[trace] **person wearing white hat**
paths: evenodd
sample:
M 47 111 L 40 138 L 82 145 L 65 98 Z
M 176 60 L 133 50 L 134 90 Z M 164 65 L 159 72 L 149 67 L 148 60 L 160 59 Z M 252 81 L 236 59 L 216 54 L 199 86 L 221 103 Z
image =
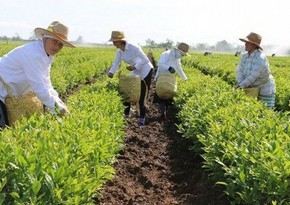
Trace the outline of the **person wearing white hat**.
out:
M 179 46 L 172 48 L 174 49 L 167 50 L 161 54 L 160 58 L 158 62 L 158 68 L 156 73 L 155 80 L 158 80 L 159 75 L 163 73 L 169 73 L 174 74 L 176 71 L 180 77 L 184 80 L 187 80 L 187 77 L 182 68 L 181 63 L 181 58 L 185 56 L 189 56 L 188 52 L 189 50 L 189 45 L 185 43 L 182 42 L 177 45 Z M 155 92 L 153 102 L 159 104 L 160 111 L 161 113 L 161 119 L 164 120 L 168 120 L 168 111 L 169 105 L 173 104 L 172 103 L 172 99 L 161 99 Z
M 140 126 L 145 126 L 146 111 L 145 102 L 148 95 L 151 83 L 151 79 L 153 70 L 153 66 L 146 55 L 139 46 L 134 45 L 128 42 L 125 37 L 124 32 L 120 31 L 112 31 L 110 41 L 112 41 L 114 46 L 118 49 L 116 56 L 111 68 L 107 74 L 111 79 L 119 67 L 120 63 L 123 61 L 129 64 L 127 68 L 130 72 L 132 76 L 140 76 L 141 80 L 141 95 L 139 101 L 139 106 L 140 114 L 138 124 Z M 129 116 L 130 108 L 130 102 L 124 102 L 125 108 L 124 114 L 127 118 Z
M 0 60 L 0 79 L 1 77 L 0 86 L 0 127 L 4 127 L 9 124 L 9 120 L 7 117 L 7 113 L 5 103 L 5 99 L 8 94 L 7 86 L 12 93 L 16 97 L 25 95 L 30 92 L 33 92 L 37 97 L 46 107 L 49 112 L 56 115 L 56 108 L 60 110 L 60 114 L 61 116 L 69 113 L 68 109 L 59 97 L 57 92 L 52 86 L 50 78 L 50 73 L 51 65 L 54 61 L 54 57 L 64 46 L 71 47 L 75 47 L 74 45 L 68 42 L 68 27 L 57 21 L 54 21 L 49 25 L 47 29 L 41 28 L 35 28 L 34 32 L 35 32 L 36 37 L 40 39 L 25 44 L 14 49 L 5 55 Z
M 258 99 L 264 102 L 267 106 L 267 107 L 271 109 L 275 107 L 275 94 L 276 90 L 275 81 L 273 76 L 271 72 L 268 60 L 266 56 L 262 51 L 261 42 L 262 38 L 258 33 L 251 32 L 247 37 L 238 39 L 245 43 L 245 49 L 246 53 L 244 53 L 236 69 L 236 79 L 237 83 L 236 88 L 252 88 L 254 87 L 259 89 Z

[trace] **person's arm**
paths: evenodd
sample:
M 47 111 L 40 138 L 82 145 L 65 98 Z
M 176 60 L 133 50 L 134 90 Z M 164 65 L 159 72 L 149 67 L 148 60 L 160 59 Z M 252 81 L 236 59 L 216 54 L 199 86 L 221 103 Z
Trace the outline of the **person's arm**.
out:
M 53 89 L 50 78 L 50 65 L 45 65 L 42 61 L 39 56 L 25 56 L 25 60 L 22 60 L 22 67 L 25 74 L 29 82 L 31 89 L 42 102 L 42 103 L 48 107 L 51 113 L 55 113 L 55 111 L 56 105 L 61 110 L 65 109 L 67 113 L 68 112 L 67 108 L 59 97 L 57 92 Z
M 240 83 L 243 81 L 243 77 L 242 73 L 244 64 L 243 62 L 243 58 L 239 63 L 236 69 L 236 78 L 237 86 L 235 87 L 240 87 Z
M 54 114 L 56 113 L 56 109 L 60 109 L 60 116 L 65 116 L 63 115 L 69 114 L 69 110 L 68 109 L 64 102 L 59 98 L 59 94 L 57 92 L 53 87 L 51 81 L 50 75 L 49 75 L 47 83 L 49 91 L 54 97 L 56 104 L 55 102 L 55 106 L 54 108 L 50 108 L 50 112 Z
M 181 66 L 181 60 L 180 59 L 176 59 L 176 68 L 175 69 L 179 75 L 183 80 L 187 80 L 188 79 Z
M 114 74 L 117 70 L 121 62 L 121 58 L 120 53 L 118 50 L 117 53 L 116 53 L 114 61 L 111 68 L 110 69 L 108 73 L 108 76 L 112 78 Z

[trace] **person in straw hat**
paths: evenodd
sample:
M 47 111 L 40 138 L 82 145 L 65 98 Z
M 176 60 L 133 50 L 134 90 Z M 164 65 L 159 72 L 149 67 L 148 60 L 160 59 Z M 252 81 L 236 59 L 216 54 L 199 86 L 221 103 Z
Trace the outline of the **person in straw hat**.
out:
M 236 79 L 237 83 L 236 88 L 250 88 L 255 87 L 259 90 L 258 99 L 265 103 L 268 108 L 274 108 L 275 104 L 275 95 L 276 89 L 274 77 L 271 73 L 268 60 L 266 56 L 262 51 L 261 43 L 262 37 L 256 33 L 252 32 L 244 38 L 240 38 L 238 39 L 245 43 L 245 49 L 246 53 L 244 53 L 236 69 Z
M 0 60 L 0 126 L 4 127 L 9 124 L 9 119 L 7 119 L 7 115 L 5 103 L 5 99 L 8 94 L 8 92 L 4 85 L 6 85 L 15 97 L 24 95 L 30 92 L 34 93 L 51 114 L 57 114 L 56 110 L 60 110 L 60 116 L 70 113 L 67 108 L 54 89 L 51 83 L 50 74 L 51 65 L 54 59 L 54 57 L 64 46 L 71 47 L 76 47 L 68 42 L 68 27 L 58 21 L 54 21 L 46 28 L 35 28 L 34 32 L 37 38 L 40 39 L 25 44 L 14 49 L 5 55 Z
M 189 56 L 188 52 L 189 50 L 189 45 L 183 42 L 182 42 L 172 49 L 164 51 L 161 55 L 157 65 L 158 65 L 158 67 L 156 75 L 154 79 L 158 81 L 159 76 L 164 73 L 167 73 L 174 74 L 176 71 L 180 77 L 184 80 L 187 80 L 187 77 L 182 68 L 181 63 L 181 58 L 185 56 Z M 161 119 L 163 120 L 167 120 L 168 118 L 168 109 L 171 104 L 173 99 L 162 99 L 158 96 L 156 92 L 155 91 L 153 102 L 159 104 L 159 106 L 161 114 Z
M 148 96 L 149 89 L 150 89 L 153 66 L 146 55 L 139 46 L 134 45 L 128 42 L 125 37 L 124 32 L 120 31 L 112 31 L 110 41 L 112 41 L 114 46 L 118 49 L 116 54 L 115 59 L 110 69 L 107 74 L 111 79 L 117 70 L 122 60 L 130 65 L 126 67 L 130 72 L 131 76 L 140 76 L 141 80 L 141 95 L 139 101 L 139 112 L 140 114 L 138 122 L 138 126 L 145 126 L 146 111 L 145 104 L 146 96 Z M 130 106 L 130 102 L 124 102 L 125 108 L 124 115 L 129 118 Z

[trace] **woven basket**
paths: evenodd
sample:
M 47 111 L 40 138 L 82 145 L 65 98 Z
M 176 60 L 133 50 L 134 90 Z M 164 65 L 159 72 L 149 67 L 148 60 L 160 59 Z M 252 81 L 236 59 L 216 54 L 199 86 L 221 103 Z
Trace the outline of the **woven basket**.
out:
M 141 80 L 139 77 L 127 76 L 121 76 L 120 74 L 119 79 L 119 91 L 122 97 L 125 102 L 135 103 L 139 102 L 139 101 L 141 94 Z
M 4 87 L 7 91 L 8 95 L 5 99 L 5 105 L 7 113 L 8 121 L 10 126 L 13 126 L 15 122 L 25 116 L 25 117 L 29 117 L 35 113 L 44 113 L 44 108 L 42 103 L 33 92 L 28 92 L 26 95 L 17 97 L 13 96 L 12 92 L 7 83 L 3 80 L 1 76 L 0 77 L 0 81 Z
M 158 76 L 158 78 L 156 84 L 156 93 L 158 97 L 165 100 L 172 99 L 177 93 L 177 83 L 176 76 L 172 74 L 162 73 Z
M 5 98 L 5 103 L 8 117 L 9 125 L 12 126 L 15 122 L 23 117 L 28 117 L 34 114 L 35 113 L 44 113 L 43 105 L 42 103 L 36 96 L 33 92 L 30 92 L 24 96 L 16 97 L 18 98 L 9 96 Z
M 254 98 L 258 98 L 259 93 L 260 89 L 259 87 L 253 87 L 251 88 L 245 88 L 243 89 L 246 95 Z

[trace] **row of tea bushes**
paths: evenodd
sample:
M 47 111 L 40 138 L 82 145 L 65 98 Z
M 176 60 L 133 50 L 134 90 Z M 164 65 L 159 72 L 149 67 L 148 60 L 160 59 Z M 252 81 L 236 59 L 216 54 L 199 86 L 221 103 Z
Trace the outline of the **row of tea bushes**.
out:
M 215 53 L 209 56 L 205 56 L 199 53 L 194 53 L 189 57 L 182 59 L 185 65 L 189 67 L 193 67 L 199 70 L 203 73 L 207 75 L 218 77 L 229 83 L 232 86 L 236 84 L 235 79 L 235 71 L 237 66 L 240 59 L 240 57 L 237 57 L 233 55 L 227 54 Z
M 62 95 L 66 94 L 66 92 L 79 85 L 84 83 L 89 82 L 95 77 L 99 77 L 103 76 L 106 71 L 113 61 L 115 49 L 109 48 L 82 47 L 77 47 L 72 49 L 66 48 L 61 51 L 56 57 L 51 70 L 51 80 L 54 87 L 58 92 Z
M 235 77 L 235 71 L 239 61 L 241 57 L 235 57 L 234 55 L 226 54 L 219 54 L 217 53 L 213 55 L 208 56 L 204 56 L 198 53 L 194 53 L 191 57 L 183 59 L 184 62 L 187 66 L 196 68 L 202 72 L 207 75 L 218 77 L 222 79 L 228 83 L 233 86 L 236 84 Z M 270 68 L 275 78 L 276 84 L 276 104 L 277 110 L 290 110 L 289 102 L 290 98 L 290 80 L 289 82 L 290 74 L 290 57 L 269 57 Z
M 212 78 L 202 74 L 198 71 L 188 68 L 189 81 L 179 83 L 179 94 L 175 101 L 175 105 L 180 109 L 179 117 L 182 122 L 179 126 L 179 130 L 184 133 L 184 136 L 192 140 L 192 149 L 196 152 L 200 153 L 204 159 L 204 168 L 209 171 L 212 178 L 217 184 L 225 186 L 225 193 L 230 197 L 232 204 L 268 204 L 275 203 L 282 204 L 290 201 L 290 184 L 289 180 L 290 174 L 290 140 L 289 136 L 290 132 L 289 119 L 284 113 L 277 113 L 268 109 L 260 102 L 252 98 L 245 96 L 241 90 L 234 90 L 229 84 L 218 78 Z
M 76 87 L 80 84 L 83 84 L 92 81 L 93 77 L 98 77 L 103 75 L 112 63 L 116 50 L 111 47 L 104 47 L 100 48 L 92 47 L 84 47 L 68 48 L 64 47 L 55 57 L 55 60 L 51 68 L 51 80 L 54 87 L 58 92 L 61 96 L 65 95 L 72 89 Z M 4 55 L 15 47 L 20 45 L 25 42 L 19 43 L 21 42 L 6 45 L 2 42 L 0 45 L 0 57 Z
M 1 132 L 0 149 L 0 173 L 1 177 L 0 186 L 0 204 L 73 204 L 92 204 L 92 197 L 97 189 L 102 187 L 104 182 L 112 178 L 114 171 L 112 167 L 116 155 L 121 148 L 124 138 L 124 131 L 123 107 L 118 93 L 111 88 L 115 86 L 109 80 L 99 80 L 96 85 L 83 88 L 82 90 L 68 98 L 67 104 L 71 114 L 63 118 L 49 115 L 37 116 L 33 116 L 28 119 L 24 118 L 16 124 L 15 129 L 6 129 Z

